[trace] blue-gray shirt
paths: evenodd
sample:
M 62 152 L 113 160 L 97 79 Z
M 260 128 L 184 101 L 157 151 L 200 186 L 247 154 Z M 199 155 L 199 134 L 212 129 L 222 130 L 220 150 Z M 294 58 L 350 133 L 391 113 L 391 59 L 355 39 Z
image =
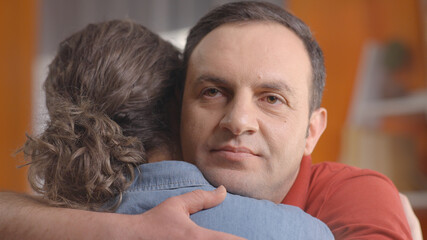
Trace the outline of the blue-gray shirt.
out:
M 226 199 L 219 205 L 213 208 L 201 211 L 191 215 L 191 219 L 200 226 L 213 230 L 225 232 L 250 239 L 333 239 L 332 233 L 324 223 L 304 212 L 297 207 L 274 203 L 267 200 L 258 200 L 228 193 Z M 196 166 L 182 161 L 164 161 L 140 165 L 136 171 L 136 177 L 133 183 L 123 195 L 123 200 L 116 213 L 135 214 L 142 213 L 154 207 L 170 197 L 175 196 L 198 189 L 207 190 L 213 190 L 214 186 L 210 185 Z

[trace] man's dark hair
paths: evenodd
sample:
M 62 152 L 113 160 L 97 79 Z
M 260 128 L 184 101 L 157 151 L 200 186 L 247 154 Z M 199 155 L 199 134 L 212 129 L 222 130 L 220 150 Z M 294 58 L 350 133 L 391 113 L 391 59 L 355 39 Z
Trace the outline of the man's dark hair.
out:
M 295 16 L 280 7 L 270 3 L 264 2 L 244 1 L 242 2 L 235 2 L 222 5 L 208 12 L 190 31 L 184 51 L 184 67 L 186 71 L 190 57 L 195 48 L 206 35 L 216 28 L 224 24 L 237 22 L 258 21 L 267 21 L 279 23 L 292 31 L 302 40 L 307 51 L 311 62 L 313 82 L 311 89 L 312 92 L 310 102 L 310 113 L 314 110 L 320 107 L 326 77 L 323 54 L 317 42 L 314 38 L 308 26 Z

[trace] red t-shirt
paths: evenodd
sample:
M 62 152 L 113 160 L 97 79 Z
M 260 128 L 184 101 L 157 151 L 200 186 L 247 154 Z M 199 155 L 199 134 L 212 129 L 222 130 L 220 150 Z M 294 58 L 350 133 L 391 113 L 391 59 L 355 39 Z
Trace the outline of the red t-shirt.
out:
M 311 157 L 305 157 L 302 161 L 296 181 L 285 198 L 282 203 L 296 206 L 327 224 L 337 239 L 412 239 L 409 226 L 401 203 L 398 191 L 390 180 L 380 173 L 366 169 L 361 169 L 338 163 L 331 162 L 327 162 L 311 165 Z

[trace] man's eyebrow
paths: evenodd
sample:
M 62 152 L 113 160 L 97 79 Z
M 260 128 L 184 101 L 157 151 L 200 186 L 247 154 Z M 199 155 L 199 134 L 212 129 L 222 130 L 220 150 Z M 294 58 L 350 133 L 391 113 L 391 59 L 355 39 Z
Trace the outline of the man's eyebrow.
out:
M 258 88 L 275 90 L 280 92 L 284 92 L 291 95 L 294 95 L 294 92 L 292 88 L 286 83 L 282 81 L 273 81 L 269 82 L 265 82 L 261 83 L 257 86 Z
M 196 78 L 195 82 L 193 82 L 197 85 L 201 84 L 205 82 L 209 82 L 218 85 L 229 85 L 230 83 L 226 80 L 222 78 L 216 76 L 204 74 Z
M 273 90 L 286 93 L 292 96 L 295 94 L 294 90 L 285 82 L 282 80 L 273 80 L 268 82 L 264 82 L 257 84 L 256 85 L 257 88 Z M 230 82 L 223 78 L 208 74 L 204 74 L 198 77 L 197 77 L 194 83 L 196 85 L 198 85 L 207 82 L 217 85 L 230 85 Z

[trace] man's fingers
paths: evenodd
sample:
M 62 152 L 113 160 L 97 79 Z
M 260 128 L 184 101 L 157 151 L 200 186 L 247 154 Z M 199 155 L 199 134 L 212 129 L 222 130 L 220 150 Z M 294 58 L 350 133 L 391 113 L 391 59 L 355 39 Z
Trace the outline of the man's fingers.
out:
M 226 193 L 225 187 L 221 186 L 216 189 L 212 191 L 197 190 L 175 197 L 173 201 L 179 201 L 179 203 L 190 215 L 201 210 L 210 208 L 218 205 L 225 199 Z
M 152 209 L 140 215 L 138 215 L 144 228 L 145 236 L 156 236 L 156 239 L 169 239 L 171 235 L 175 239 L 201 239 L 214 240 L 218 239 L 237 240 L 243 240 L 244 238 L 238 237 L 227 233 L 210 230 L 199 226 L 190 219 L 189 215 L 197 212 L 201 210 L 213 207 L 221 203 L 225 198 L 227 193 L 225 187 L 221 186 L 212 191 L 198 190 L 177 196 L 171 197 Z

